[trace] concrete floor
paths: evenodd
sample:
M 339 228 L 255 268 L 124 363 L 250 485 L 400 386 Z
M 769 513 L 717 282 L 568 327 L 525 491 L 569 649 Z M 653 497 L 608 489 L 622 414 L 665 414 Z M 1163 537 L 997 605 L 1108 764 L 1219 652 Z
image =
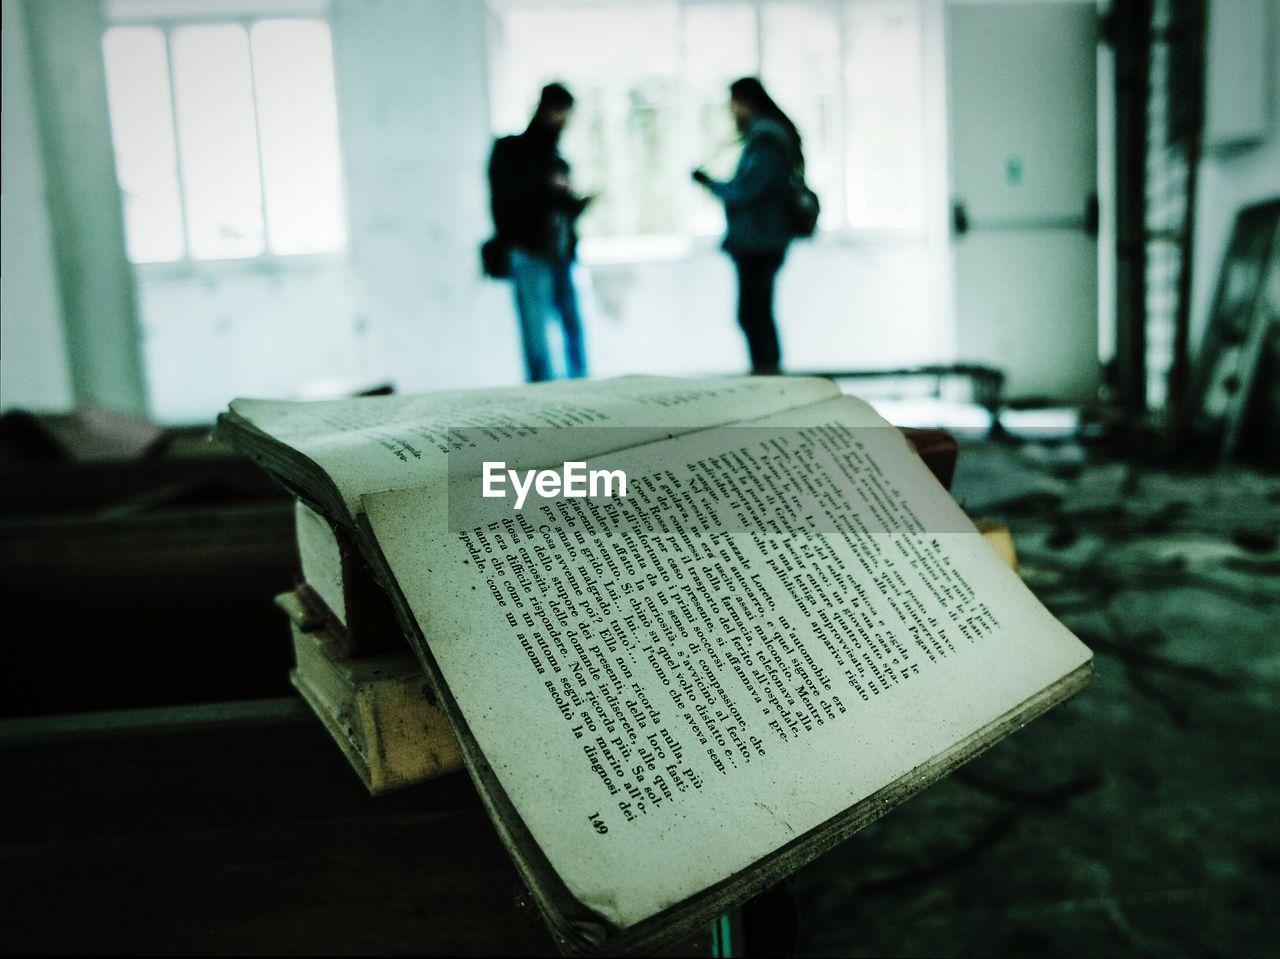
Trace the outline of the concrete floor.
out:
M 1280 938 L 1280 771 L 1276 734 L 1280 715 L 1280 478 L 1239 471 L 1189 475 L 1095 459 L 1073 444 L 976 444 L 962 448 L 954 492 L 972 515 L 998 518 L 1012 526 L 1026 582 L 1095 652 L 1096 679 L 1084 692 L 806 868 L 791 883 L 801 911 L 801 955 L 984 956 L 1246 956 L 1271 954 Z

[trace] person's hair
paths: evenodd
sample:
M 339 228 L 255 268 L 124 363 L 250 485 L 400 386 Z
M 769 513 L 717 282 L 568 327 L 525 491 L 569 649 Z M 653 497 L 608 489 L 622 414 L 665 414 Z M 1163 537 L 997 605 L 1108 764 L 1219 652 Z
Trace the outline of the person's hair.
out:
M 731 83 L 729 89 L 731 98 L 744 104 L 757 116 L 769 119 L 779 124 L 793 137 L 798 151 L 801 146 L 801 137 L 797 128 L 793 122 L 778 105 L 767 92 L 760 80 L 754 77 L 743 77 Z
M 573 107 L 575 101 L 573 96 L 565 85 L 553 81 L 542 88 L 537 109 L 538 113 L 567 110 Z

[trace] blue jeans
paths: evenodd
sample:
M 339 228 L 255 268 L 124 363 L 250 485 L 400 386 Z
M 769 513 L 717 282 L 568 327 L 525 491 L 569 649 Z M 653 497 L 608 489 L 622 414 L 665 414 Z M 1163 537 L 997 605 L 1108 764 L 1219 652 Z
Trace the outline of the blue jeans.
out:
M 565 371 L 568 378 L 578 378 L 586 375 L 586 361 L 581 318 L 569 262 L 562 263 L 542 258 L 513 248 L 510 252 L 511 276 L 522 335 L 528 382 L 536 382 L 556 378 L 548 344 L 547 327 L 554 317 L 558 318 L 563 330 L 566 359 Z

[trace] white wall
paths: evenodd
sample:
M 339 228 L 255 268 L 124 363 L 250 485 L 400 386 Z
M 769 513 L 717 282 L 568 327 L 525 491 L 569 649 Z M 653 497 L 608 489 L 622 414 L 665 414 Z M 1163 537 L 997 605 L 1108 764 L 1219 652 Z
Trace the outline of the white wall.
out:
M 1249 53 L 1232 44 L 1215 43 L 1212 35 L 1208 43 L 1206 125 L 1208 132 L 1233 130 L 1232 138 L 1207 143 L 1198 171 L 1193 260 L 1192 347 L 1199 345 L 1212 304 L 1218 275 L 1237 210 L 1252 203 L 1280 197 L 1280 0 L 1240 2 L 1233 0 L 1210 0 L 1209 29 L 1260 40 L 1261 49 Z M 1249 121 L 1242 126 L 1235 105 L 1246 100 L 1263 108 L 1247 110 Z M 1242 55 L 1262 69 L 1239 70 Z M 1260 118 L 1261 123 L 1254 134 L 1247 133 Z M 1232 96 L 1234 84 L 1240 84 L 1238 95 Z M 1215 111 L 1228 112 L 1228 116 L 1215 115 Z
M 2 71 L 3 109 L 0 114 L 3 149 L 0 153 L 0 231 L 4 238 L 0 246 L 0 409 L 62 410 L 72 406 L 72 388 L 53 259 L 38 136 L 23 11 L 19 0 L 3 0 L 0 65 Z
M 1097 243 L 1083 230 L 1086 201 L 1097 188 L 1096 122 L 1096 11 L 1093 2 L 953 2 L 947 4 L 951 184 L 956 199 L 964 203 L 971 229 L 952 240 L 958 352 L 961 358 L 1003 369 L 1007 397 L 1042 398 L 1060 402 L 1089 402 L 1096 394 L 1099 370 L 1097 323 Z
M 75 401 L 131 413 L 146 412 L 133 275 L 125 252 L 122 209 L 115 170 L 107 106 L 101 44 L 103 24 L 99 0 L 61 0 L 55 4 L 28 0 L 23 9 L 40 138 L 47 207 Z
M 404 391 L 519 382 L 520 371 L 505 287 L 480 281 L 476 249 L 489 226 L 483 169 L 489 144 L 484 65 L 484 5 L 463 0 L 336 0 L 331 9 L 341 139 L 347 178 L 350 248 L 341 256 L 267 264 L 227 262 L 140 270 L 141 313 L 153 411 L 164 420 L 207 420 L 236 395 L 287 396 L 391 382 Z
M 939 292 L 933 285 L 937 264 L 924 242 L 912 241 L 894 245 L 861 245 L 833 239 L 794 244 L 778 280 L 776 311 L 786 368 L 793 370 L 864 369 L 931 362 L 948 354 L 937 308 Z M 676 262 L 597 266 L 591 270 L 595 314 L 589 331 L 593 372 L 604 376 L 636 371 L 684 374 L 742 372 L 749 368 L 745 344 L 736 323 L 734 271 L 730 261 L 715 248 L 704 248 Z

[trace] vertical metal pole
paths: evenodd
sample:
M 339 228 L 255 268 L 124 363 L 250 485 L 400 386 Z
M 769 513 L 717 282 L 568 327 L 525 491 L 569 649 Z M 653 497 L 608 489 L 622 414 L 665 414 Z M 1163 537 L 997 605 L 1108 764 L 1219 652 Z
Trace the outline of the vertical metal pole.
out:
M 1152 0 L 1115 0 L 1111 15 L 1112 39 L 1115 45 L 1116 109 L 1116 272 L 1117 278 L 1115 356 L 1113 376 L 1116 403 L 1129 418 L 1136 419 L 1146 414 L 1146 172 L 1148 103 L 1149 102 Z
M 252 42 L 253 20 L 244 20 L 240 25 L 244 32 L 250 75 L 250 87 L 255 139 L 255 152 L 260 191 L 260 212 L 263 234 L 263 248 L 260 255 L 268 255 L 272 252 L 270 229 L 267 216 L 266 197 L 267 188 L 262 143 L 262 126 L 258 101 L 257 68 Z
M 190 225 L 183 158 L 184 152 L 182 145 L 177 104 L 176 74 L 173 55 L 172 27 L 166 23 L 161 29 L 164 45 L 169 88 L 168 97 L 173 135 L 176 186 L 178 191 L 180 223 L 183 240 L 183 260 L 192 260 Z
M 1180 273 L 1178 279 L 1172 363 L 1169 371 L 1167 401 L 1173 441 L 1177 443 L 1189 415 L 1187 390 L 1189 377 L 1190 330 L 1197 181 L 1197 174 L 1202 146 L 1204 121 L 1205 5 L 1203 0 L 1188 0 L 1182 42 L 1186 48 L 1186 65 L 1192 75 L 1189 79 L 1190 95 L 1186 108 L 1189 113 L 1184 147 L 1187 170 L 1185 191 L 1186 205 L 1180 242 Z

